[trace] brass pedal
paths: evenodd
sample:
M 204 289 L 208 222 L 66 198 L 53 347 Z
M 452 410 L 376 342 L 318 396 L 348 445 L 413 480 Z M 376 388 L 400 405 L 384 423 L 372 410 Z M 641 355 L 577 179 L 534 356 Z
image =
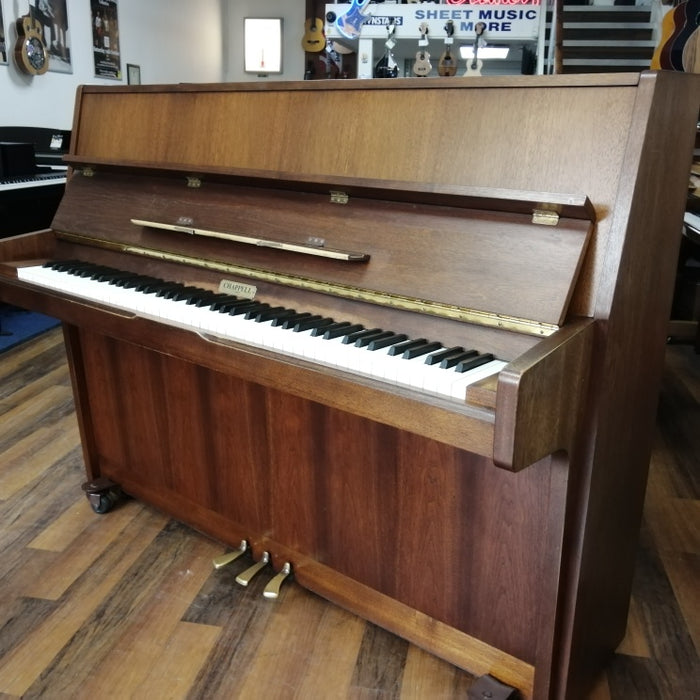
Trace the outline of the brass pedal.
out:
M 247 586 L 255 575 L 270 563 L 270 555 L 266 550 L 262 555 L 261 559 L 236 577 L 236 582 L 243 586 Z
M 213 565 L 215 569 L 219 569 L 236 560 L 247 551 L 248 547 L 247 541 L 242 539 L 238 549 L 216 557 L 213 560 Z
M 270 599 L 277 599 L 279 596 L 280 588 L 284 581 L 291 575 L 292 571 L 291 563 L 286 562 L 278 574 L 268 583 L 263 592 L 263 597 Z

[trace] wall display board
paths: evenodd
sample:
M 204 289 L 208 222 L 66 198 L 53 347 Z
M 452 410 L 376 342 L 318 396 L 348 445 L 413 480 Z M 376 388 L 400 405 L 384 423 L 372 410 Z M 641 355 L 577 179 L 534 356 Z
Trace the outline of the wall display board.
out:
M 329 39 L 352 46 L 358 53 L 358 78 L 372 77 L 372 67 L 376 59 L 384 53 L 384 44 L 390 32 L 395 41 L 394 54 L 398 57 L 404 54 L 414 56 L 417 43 L 422 38 L 434 44 L 436 53 L 443 44 L 454 45 L 459 56 L 459 46 L 473 46 L 478 32 L 484 27 L 479 46 L 496 46 L 519 49 L 524 45 L 535 45 L 540 34 L 541 8 L 539 0 L 529 1 L 491 2 L 484 0 L 479 2 L 440 4 L 427 3 L 395 4 L 372 4 L 364 0 L 355 0 L 351 3 L 327 4 L 325 8 L 325 32 Z M 452 27 L 449 39 L 446 28 L 448 24 Z

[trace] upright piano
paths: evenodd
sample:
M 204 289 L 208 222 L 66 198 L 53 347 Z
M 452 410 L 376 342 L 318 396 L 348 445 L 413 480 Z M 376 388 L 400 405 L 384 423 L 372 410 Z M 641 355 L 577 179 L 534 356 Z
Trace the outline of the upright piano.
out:
M 85 86 L 78 89 L 66 192 L 49 230 L 3 240 L 0 249 L 0 299 L 62 319 L 89 483 L 118 487 L 264 564 L 272 579 L 278 573 L 482 678 L 495 678 L 527 698 L 581 697 L 624 635 L 684 205 L 700 98 L 700 76 L 647 72 L 633 74 L 157 86 Z

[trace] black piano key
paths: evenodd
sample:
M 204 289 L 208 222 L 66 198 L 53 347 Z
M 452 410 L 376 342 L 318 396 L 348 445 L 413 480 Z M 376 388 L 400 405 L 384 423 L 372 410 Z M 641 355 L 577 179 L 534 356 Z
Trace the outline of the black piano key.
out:
M 407 335 L 403 334 L 390 333 L 390 334 L 383 337 L 376 337 L 368 343 L 367 348 L 370 351 L 375 351 L 403 341 L 407 339 Z
M 401 355 L 408 350 L 415 347 L 426 345 L 429 342 L 424 338 L 417 339 L 408 339 L 403 342 L 398 343 L 394 345 L 389 349 L 388 354 L 392 356 Z M 438 344 L 437 349 L 442 346 Z
M 368 335 L 374 335 L 378 333 L 382 332 L 382 330 L 378 328 L 367 329 L 363 329 L 352 332 L 348 332 L 342 339 L 342 344 L 353 344 L 358 339 L 364 337 Z
M 200 288 L 195 288 L 195 290 L 187 297 L 186 302 L 187 305 L 197 306 L 201 302 L 205 302 L 213 296 L 214 292 Z
M 259 323 L 266 322 L 277 318 L 279 314 L 288 312 L 289 310 L 284 307 L 280 306 L 276 306 L 265 309 L 261 311 L 255 316 L 254 320 Z
M 120 287 L 124 287 L 124 282 L 139 277 L 138 273 L 124 272 L 118 275 L 114 275 L 110 281 L 110 284 Z
M 76 276 L 83 278 L 93 277 L 94 268 L 91 264 L 90 266 L 77 267 L 71 272 Z
M 122 280 L 117 285 L 126 289 L 135 289 L 147 279 L 142 275 L 136 275 L 133 277 Z
M 286 318 L 285 318 L 281 326 L 284 329 L 292 329 L 297 323 L 303 319 L 308 318 L 312 315 L 310 312 L 298 312 Z
M 249 300 L 247 302 L 240 304 L 233 304 L 227 312 L 228 314 L 233 316 L 245 314 L 252 310 L 256 308 L 260 308 L 260 302 Z
M 243 314 L 246 320 L 250 320 L 254 319 L 259 313 L 265 310 L 270 308 L 270 304 L 262 302 L 258 302 L 256 306 L 251 308 Z
M 212 303 L 210 308 L 214 311 L 222 311 L 225 305 L 240 300 L 234 295 L 222 294 L 220 298 L 218 298 Z
M 460 346 L 454 346 L 431 354 L 425 359 L 425 363 L 430 365 L 439 364 L 445 359 L 458 354 L 464 352 L 464 348 Z
M 103 271 L 95 275 L 95 279 L 100 282 L 110 283 L 118 273 L 119 271 L 113 268 L 108 268 Z
M 170 298 L 174 301 L 183 301 L 187 302 L 191 298 L 201 292 L 200 288 L 193 286 L 184 286 Z
M 444 369 L 448 369 L 456 366 L 457 364 L 475 356 L 478 354 L 476 350 L 469 350 L 464 352 L 449 356 L 443 359 L 440 364 L 440 368 Z
M 108 276 L 113 272 L 113 269 L 106 266 L 99 265 L 98 267 L 97 265 L 93 267 L 88 276 L 92 279 L 99 281 L 101 281 L 101 278 Z
M 187 304 L 197 307 L 211 306 L 210 305 L 217 293 L 211 290 L 207 290 L 201 289 L 199 292 L 193 295 L 187 300 Z
M 308 313 L 301 318 L 296 319 L 294 323 L 286 322 L 283 327 L 295 330 L 298 326 L 301 330 L 304 326 L 303 324 L 310 323 L 312 327 L 314 323 L 321 320 L 323 318 L 321 315 Z
M 237 315 L 241 313 L 245 313 L 251 307 L 259 303 L 250 299 L 239 299 L 239 300 L 223 305 L 219 312 L 231 315 Z
M 425 343 L 405 350 L 403 354 L 401 355 L 402 359 L 413 359 L 422 355 L 430 353 L 440 349 L 443 345 L 438 342 L 427 342 Z
M 75 275 L 85 270 L 90 264 L 82 261 L 74 260 L 72 261 L 65 261 L 65 263 L 58 268 L 66 273 Z
M 183 290 L 185 289 L 185 285 L 180 283 L 171 282 L 170 285 L 164 287 L 156 293 L 157 296 L 168 300 L 174 300 L 175 296 Z
M 363 329 L 362 324 L 352 324 L 349 322 L 337 322 L 318 330 L 323 332 L 322 335 L 323 339 L 328 340 L 337 338 Z M 312 335 L 316 335 L 315 331 Z
M 297 317 L 299 312 L 294 309 L 287 309 L 283 312 L 281 312 L 274 317 L 272 321 L 272 325 L 276 327 L 281 326 L 289 319 L 294 316 Z
M 136 290 L 145 294 L 156 294 L 163 286 L 167 284 L 162 280 L 156 280 L 155 278 L 151 281 L 145 282 L 137 286 Z
M 495 357 L 490 353 L 485 353 L 464 361 L 460 361 L 455 367 L 455 371 L 462 373 L 492 361 Z
M 355 340 L 354 345 L 357 347 L 366 347 L 372 340 L 379 339 L 392 335 L 392 332 L 379 329 L 375 329 L 367 332 L 362 332 Z
M 295 332 L 302 332 L 313 329 L 320 329 L 333 323 L 333 318 L 319 316 L 317 317 L 312 317 L 303 320 L 295 324 L 293 330 Z
M 66 271 L 74 261 L 48 261 L 42 266 L 49 269 L 53 269 L 57 271 Z
M 195 302 L 195 305 L 200 308 L 206 308 L 211 309 L 214 304 L 218 301 L 224 299 L 229 299 L 230 295 L 215 292 L 211 291 L 209 295 L 203 296 Z

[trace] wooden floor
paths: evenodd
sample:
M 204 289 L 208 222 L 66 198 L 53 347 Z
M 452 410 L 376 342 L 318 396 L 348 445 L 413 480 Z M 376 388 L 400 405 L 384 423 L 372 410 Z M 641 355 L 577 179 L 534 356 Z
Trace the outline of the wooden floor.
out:
M 281 599 L 273 603 L 260 596 L 267 577 L 253 580 L 247 590 L 233 581 L 249 560 L 215 571 L 210 561 L 225 548 L 132 499 L 104 516 L 94 514 L 82 493 L 83 467 L 65 357 L 58 328 L 0 356 L 0 679 L 0 700 L 15 698 L 174 698 L 425 699 L 465 697 L 472 679 L 468 675 L 324 601 L 291 582 L 283 585 Z M 594 692 L 594 700 L 700 699 L 700 358 L 689 346 L 669 346 L 627 638 Z

